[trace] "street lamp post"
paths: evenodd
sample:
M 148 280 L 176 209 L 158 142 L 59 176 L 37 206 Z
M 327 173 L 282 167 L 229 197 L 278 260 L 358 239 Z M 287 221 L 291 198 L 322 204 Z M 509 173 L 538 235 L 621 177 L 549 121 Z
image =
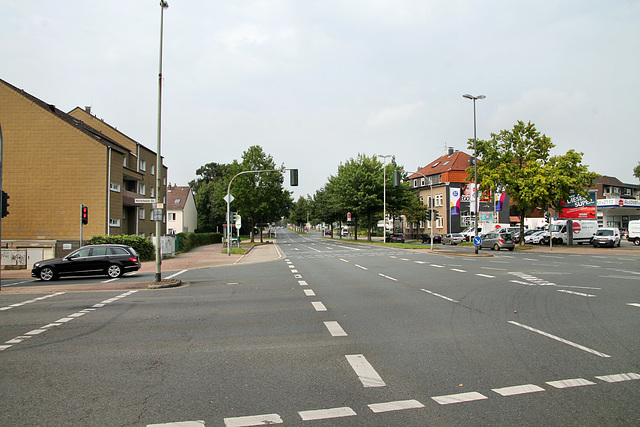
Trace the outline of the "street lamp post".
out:
M 383 158 L 383 243 L 386 243 L 386 188 L 386 160 L 388 157 L 392 157 L 392 155 L 378 155 L 377 157 Z
M 475 207 L 474 220 L 474 236 L 477 237 L 478 233 L 478 191 L 477 168 L 477 149 L 476 144 L 477 140 L 476 131 L 476 100 L 484 99 L 487 97 L 483 95 L 474 96 L 469 94 L 464 94 L 463 97 L 469 99 L 473 100 L 474 122 L 474 203 Z M 478 254 L 478 246 L 475 246 L 475 254 Z
M 161 111 L 162 89 L 162 59 L 163 37 L 163 18 L 164 10 L 169 7 L 167 1 L 161 0 L 160 3 L 161 9 L 160 32 L 159 66 L 158 85 L 158 106 L 157 129 L 157 139 L 156 178 L 156 198 L 155 209 L 157 210 L 162 202 L 161 196 L 162 174 L 161 143 Z M 156 263 L 155 282 L 161 282 L 161 228 L 163 223 L 162 216 L 159 220 L 156 216 L 156 254 Z

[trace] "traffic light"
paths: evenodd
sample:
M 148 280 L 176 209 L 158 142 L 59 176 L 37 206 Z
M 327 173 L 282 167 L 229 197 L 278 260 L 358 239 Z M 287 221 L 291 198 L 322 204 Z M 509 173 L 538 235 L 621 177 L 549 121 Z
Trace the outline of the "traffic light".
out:
M 438 220 L 439 216 L 439 214 L 437 210 L 435 209 L 428 209 L 426 212 L 426 219 L 429 221 L 434 221 Z
M 545 212 L 544 216 L 545 220 L 548 224 L 549 221 L 549 219 L 550 215 L 549 212 Z
M 3 218 L 7 216 L 9 214 L 8 207 L 9 206 L 8 199 L 10 198 L 6 192 L 4 191 L 2 191 L 2 216 Z
M 81 210 L 81 220 L 83 225 L 89 224 L 88 223 L 88 207 L 84 205 L 82 205 Z
M 401 175 L 399 171 L 394 170 L 393 173 L 393 186 L 395 187 L 399 187 L 401 182 Z
M 290 169 L 290 185 L 293 186 L 298 186 L 298 169 Z

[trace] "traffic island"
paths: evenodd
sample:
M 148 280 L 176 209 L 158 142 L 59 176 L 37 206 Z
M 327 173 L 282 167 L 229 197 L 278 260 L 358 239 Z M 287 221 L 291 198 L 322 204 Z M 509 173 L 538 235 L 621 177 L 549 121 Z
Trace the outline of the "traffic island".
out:
M 178 279 L 162 279 L 159 281 L 155 281 L 151 283 L 148 285 L 148 289 L 156 289 L 171 288 L 180 286 L 182 283 L 182 281 Z

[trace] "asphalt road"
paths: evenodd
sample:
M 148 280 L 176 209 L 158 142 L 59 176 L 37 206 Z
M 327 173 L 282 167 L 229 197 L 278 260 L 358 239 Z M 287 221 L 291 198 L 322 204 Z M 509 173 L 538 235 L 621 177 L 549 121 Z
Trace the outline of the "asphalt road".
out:
M 0 294 L 0 425 L 125 425 L 230 426 L 271 424 L 337 426 L 513 425 L 640 425 L 640 256 L 632 252 L 582 255 L 520 252 L 490 252 L 494 256 L 471 257 L 448 256 L 322 239 L 282 230 L 277 242 L 286 257 L 272 262 L 185 271 L 179 276 L 187 285 L 174 289 L 34 294 Z

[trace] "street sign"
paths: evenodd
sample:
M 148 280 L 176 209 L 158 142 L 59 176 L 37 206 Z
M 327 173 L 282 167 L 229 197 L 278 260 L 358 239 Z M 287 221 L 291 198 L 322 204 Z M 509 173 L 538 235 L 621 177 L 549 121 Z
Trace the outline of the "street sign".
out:
M 155 199 L 137 198 L 136 197 L 135 202 L 136 204 L 140 204 L 155 203 L 156 201 Z
M 223 200 L 227 202 L 227 203 L 231 203 L 234 199 L 234 198 L 229 192 L 228 194 L 224 196 Z
M 161 209 L 155 209 L 151 211 L 151 218 L 149 218 L 153 221 L 162 221 L 163 217 L 163 210 Z
M 480 236 L 476 236 L 473 238 L 473 242 L 475 246 L 480 246 L 482 242 L 482 240 Z

